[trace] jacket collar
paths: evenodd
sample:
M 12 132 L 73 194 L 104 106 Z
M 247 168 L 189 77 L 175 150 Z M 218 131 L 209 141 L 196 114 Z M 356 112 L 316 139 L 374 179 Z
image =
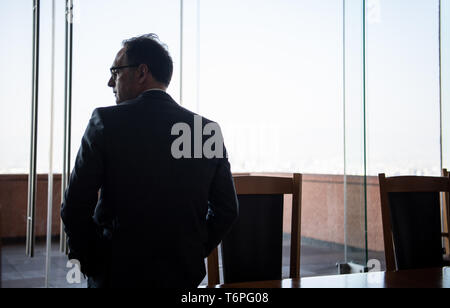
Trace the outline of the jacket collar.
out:
M 158 101 L 164 101 L 170 103 L 177 104 L 169 94 L 162 90 L 149 90 L 142 93 L 136 98 L 122 103 L 124 105 L 132 104 L 140 102 L 149 100 Z
M 139 99 L 143 98 L 144 99 L 158 99 L 167 100 L 173 102 L 175 102 L 171 96 L 166 92 L 162 90 L 156 89 L 152 89 L 144 92 L 139 95 L 138 98 Z

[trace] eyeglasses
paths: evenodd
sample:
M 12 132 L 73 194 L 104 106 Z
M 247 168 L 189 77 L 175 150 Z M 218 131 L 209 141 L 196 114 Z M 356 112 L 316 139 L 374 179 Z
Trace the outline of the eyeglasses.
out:
M 136 64 L 135 64 L 133 65 L 119 66 L 115 67 L 111 67 L 110 70 L 111 74 L 113 79 L 116 80 L 117 78 L 118 71 L 122 69 L 134 67 L 138 67 L 140 65 Z

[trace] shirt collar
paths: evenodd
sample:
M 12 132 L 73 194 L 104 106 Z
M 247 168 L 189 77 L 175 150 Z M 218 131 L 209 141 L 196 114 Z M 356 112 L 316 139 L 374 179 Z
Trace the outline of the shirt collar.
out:
M 153 91 L 158 91 L 166 93 L 166 91 L 162 89 L 157 88 L 154 88 L 146 90 L 141 93 L 142 94 Z

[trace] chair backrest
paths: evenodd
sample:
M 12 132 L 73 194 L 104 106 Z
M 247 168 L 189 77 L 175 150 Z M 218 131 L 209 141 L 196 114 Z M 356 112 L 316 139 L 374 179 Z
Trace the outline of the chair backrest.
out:
M 249 281 L 278 280 L 282 278 L 283 219 L 283 203 L 285 194 L 292 194 L 291 238 L 290 243 L 290 278 L 300 278 L 301 195 L 302 175 L 297 173 L 290 177 L 255 175 L 233 175 L 239 202 L 239 216 L 238 220 L 221 244 L 224 282 L 231 283 Z M 212 286 L 220 283 L 218 252 L 217 247 L 208 258 L 208 285 Z
M 387 271 L 404 270 L 409 269 L 439 267 L 443 265 L 442 229 L 441 230 L 440 192 L 448 193 L 450 189 L 450 177 L 433 177 L 407 176 L 386 178 L 385 174 L 380 174 L 379 178 L 385 253 Z
M 0 290 L 2 287 L 2 251 L 2 227 L 3 229 L 2 222 L 2 206 L 0 203 Z

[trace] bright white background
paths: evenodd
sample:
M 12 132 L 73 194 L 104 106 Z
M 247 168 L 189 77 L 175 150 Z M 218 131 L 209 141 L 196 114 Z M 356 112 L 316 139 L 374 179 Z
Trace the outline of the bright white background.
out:
M 348 174 L 363 174 L 362 37 L 361 1 L 347 0 L 346 127 L 344 131 L 342 1 L 286 0 L 210 0 L 206 1 L 184 0 L 183 105 L 221 123 L 234 171 L 265 171 L 344 174 L 344 134 L 345 130 L 347 156 L 346 165 Z M 438 31 L 438 0 L 368 0 L 370 9 L 367 33 L 367 142 L 368 174 L 439 174 L 440 158 Z M 94 108 L 114 104 L 113 92 L 106 85 L 109 78 L 109 68 L 124 39 L 153 31 L 167 44 L 175 62 L 174 78 L 169 93 L 180 102 L 180 2 L 176 0 L 161 0 L 97 1 L 75 0 L 74 38 L 73 129 L 72 156 L 74 160 L 84 130 Z M 32 1 L 0 0 L 0 88 L 0 173 L 27 173 L 29 161 L 31 85 Z M 50 29 L 51 0 L 42 0 L 40 96 L 38 147 L 38 172 L 45 173 L 48 168 L 50 75 Z M 57 1 L 57 20 L 55 168 L 58 173 L 62 168 L 64 69 L 64 1 Z M 450 66 L 448 22 L 450 5 L 444 0 L 443 48 L 444 140 L 444 166 L 449 161 L 448 124 L 450 118 L 449 97 Z

